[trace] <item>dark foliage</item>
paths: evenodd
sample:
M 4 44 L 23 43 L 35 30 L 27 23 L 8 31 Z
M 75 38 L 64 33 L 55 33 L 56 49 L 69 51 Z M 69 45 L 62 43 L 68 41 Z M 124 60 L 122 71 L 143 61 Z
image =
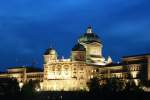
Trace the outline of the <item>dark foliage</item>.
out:
M 99 85 L 99 81 L 97 78 L 93 78 L 88 84 L 90 91 L 89 92 L 81 91 L 72 92 L 70 91 L 66 92 L 60 91 L 62 92 L 36 92 L 35 87 L 37 86 L 38 82 L 39 81 L 30 81 L 23 86 L 22 91 L 19 91 L 19 89 L 17 81 L 12 79 L 5 79 L 5 83 L 4 80 L 0 82 L 0 93 L 4 95 L 1 95 L 2 100 L 12 100 L 10 99 L 17 100 L 111 100 L 109 99 L 118 100 L 150 100 L 150 93 L 147 93 L 141 90 L 140 87 L 137 86 L 133 83 L 132 82 L 125 84 L 121 81 L 117 79 L 115 79 L 107 80 L 107 84 Z M 5 89 L 1 88 L 5 85 Z
M 2 98 L 6 98 L 4 99 L 8 98 L 9 100 L 9 98 L 13 99 L 14 98 L 18 98 L 19 100 L 18 96 L 20 95 L 20 91 L 19 84 L 16 79 L 4 78 L 2 79 L 0 79 L 0 97 Z
M 36 87 L 39 83 L 39 81 L 35 81 L 31 80 L 25 84 L 24 85 L 21 90 L 21 94 L 27 97 L 34 96 L 36 92 Z

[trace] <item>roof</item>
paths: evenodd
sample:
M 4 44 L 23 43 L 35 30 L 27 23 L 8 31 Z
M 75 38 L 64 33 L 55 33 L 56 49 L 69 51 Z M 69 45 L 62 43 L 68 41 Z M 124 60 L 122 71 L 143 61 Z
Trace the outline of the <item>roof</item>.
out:
M 42 72 L 44 71 L 40 68 L 30 67 L 31 68 L 27 68 L 27 72 Z
M 145 54 L 133 55 L 127 56 L 123 56 L 123 58 L 134 57 L 146 56 L 150 56 L 150 53 L 147 53 Z
M 78 43 L 72 48 L 72 51 L 86 51 L 85 47 L 82 45 Z
M 85 33 L 84 35 L 80 37 L 78 41 L 81 43 L 83 42 L 84 43 L 89 43 L 96 42 L 101 43 L 101 41 L 99 37 L 99 36 L 94 33 L 89 34 Z
M 103 66 L 106 67 L 110 67 L 113 66 L 111 67 L 116 66 L 121 66 L 125 64 L 122 63 L 110 63 L 110 64 Z
M 20 67 L 12 67 L 7 69 L 19 69 L 26 68 L 26 71 L 29 72 L 40 72 L 44 71 L 40 68 L 28 66 L 20 66 L 22 67 L 18 66 Z
M 78 43 L 89 43 L 96 42 L 101 43 L 101 41 L 99 37 L 99 36 L 92 32 L 92 27 L 88 27 L 87 31 L 84 35 L 80 37 L 78 41 L 80 42 Z
M 7 72 L 0 72 L 0 74 L 5 74 Z
M 27 68 L 27 66 L 17 66 L 13 67 L 9 67 L 8 69 L 16 69 Z
M 99 65 L 87 64 L 89 65 L 97 67 L 108 67 L 121 66 L 126 64 L 123 63 L 109 63 L 111 64 L 103 65 Z

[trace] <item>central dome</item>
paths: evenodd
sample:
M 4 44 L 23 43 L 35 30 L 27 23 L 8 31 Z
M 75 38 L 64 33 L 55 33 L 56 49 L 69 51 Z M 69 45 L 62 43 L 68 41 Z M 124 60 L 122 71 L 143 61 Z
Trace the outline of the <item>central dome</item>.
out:
M 99 37 L 99 36 L 92 32 L 92 27 L 88 27 L 87 31 L 84 35 L 79 38 L 78 42 L 81 43 L 89 43 L 96 42 L 101 43 L 101 41 Z

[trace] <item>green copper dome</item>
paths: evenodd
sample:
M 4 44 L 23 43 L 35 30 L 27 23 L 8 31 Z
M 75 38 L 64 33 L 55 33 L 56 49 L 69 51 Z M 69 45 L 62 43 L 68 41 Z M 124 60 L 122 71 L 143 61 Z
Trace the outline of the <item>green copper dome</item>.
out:
M 78 43 L 78 44 L 75 45 L 72 49 L 72 51 L 86 51 L 85 47 L 82 45 Z
M 99 36 L 92 32 L 92 27 L 88 27 L 87 31 L 84 35 L 79 38 L 78 42 L 81 43 L 89 43 L 96 42 L 101 43 L 101 41 L 99 37 Z

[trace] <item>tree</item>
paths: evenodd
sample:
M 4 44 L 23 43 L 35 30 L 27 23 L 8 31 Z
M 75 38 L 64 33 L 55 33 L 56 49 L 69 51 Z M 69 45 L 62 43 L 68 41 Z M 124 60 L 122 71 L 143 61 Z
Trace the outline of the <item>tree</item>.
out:
M 87 85 L 88 85 L 88 86 L 90 90 L 90 92 L 98 92 L 100 88 L 99 79 L 98 78 L 94 78 L 90 80 Z
M 0 93 L 2 93 L 4 95 L 14 96 L 18 95 L 20 91 L 19 84 L 17 80 L 13 78 L 3 78 L 5 79 L 0 79 Z
M 113 78 L 106 80 L 106 84 L 103 86 L 107 91 L 112 92 L 116 92 L 123 91 L 123 90 L 125 87 L 125 82 L 116 78 Z
M 30 96 L 34 95 L 34 94 L 36 91 L 36 87 L 39 83 L 39 81 L 35 81 L 31 80 L 25 84 L 24 85 L 22 88 L 22 93 L 25 95 Z
M 140 92 L 144 91 L 140 88 L 141 84 L 139 82 L 139 86 L 138 84 L 137 86 L 133 80 L 131 80 L 127 83 L 126 84 L 125 91 L 132 92 Z

